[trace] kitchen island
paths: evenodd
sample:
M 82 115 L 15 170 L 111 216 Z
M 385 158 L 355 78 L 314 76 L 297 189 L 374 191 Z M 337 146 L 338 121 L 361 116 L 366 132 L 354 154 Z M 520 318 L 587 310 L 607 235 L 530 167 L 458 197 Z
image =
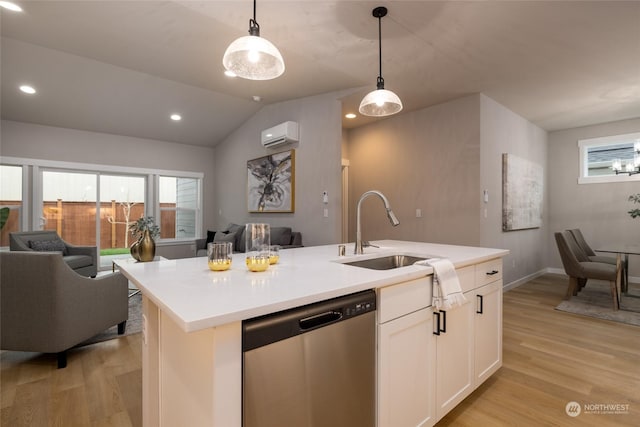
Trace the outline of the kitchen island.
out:
M 430 305 L 432 271 L 430 267 L 413 265 L 389 270 L 375 270 L 345 265 L 349 261 L 379 257 L 385 254 L 402 254 L 426 258 L 439 257 L 450 259 L 461 274 L 461 282 L 477 273 L 475 266 L 493 262 L 508 254 L 506 250 L 386 240 L 373 242 L 377 247 L 368 247 L 363 255 L 351 255 L 353 244 L 347 245 L 347 257 L 338 257 L 337 245 L 281 250 L 279 263 L 260 273 L 250 273 L 245 267 L 244 254 L 234 254 L 231 271 L 213 272 L 208 269 L 206 257 L 123 265 L 121 270 L 143 293 L 143 422 L 145 426 L 174 426 L 178 425 L 240 427 L 242 422 L 241 398 L 242 370 L 241 324 L 243 320 L 369 289 L 376 289 L 379 295 L 389 295 L 388 303 L 379 304 L 378 316 L 386 316 L 379 324 L 395 319 L 393 313 L 404 308 L 396 307 L 399 294 L 417 292 L 424 304 Z M 425 309 L 424 307 L 407 307 L 403 314 Z M 393 413 L 393 408 L 380 401 L 378 405 Z M 411 285 L 404 288 L 393 286 L 406 283 Z M 498 275 L 491 278 L 501 278 L 501 261 Z M 463 395 L 456 393 L 456 401 Z M 380 326 L 379 335 L 385 332 Z

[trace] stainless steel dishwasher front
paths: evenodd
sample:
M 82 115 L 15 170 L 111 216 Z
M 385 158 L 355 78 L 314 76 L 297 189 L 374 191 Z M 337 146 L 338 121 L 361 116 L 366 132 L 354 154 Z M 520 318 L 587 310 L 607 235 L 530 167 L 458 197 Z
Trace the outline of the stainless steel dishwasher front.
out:
M 371 427 L 375 425 L 375 319 L 376 297 L 374 291 L 369 290 L 249 320 L 243 321 L 243 427 Z

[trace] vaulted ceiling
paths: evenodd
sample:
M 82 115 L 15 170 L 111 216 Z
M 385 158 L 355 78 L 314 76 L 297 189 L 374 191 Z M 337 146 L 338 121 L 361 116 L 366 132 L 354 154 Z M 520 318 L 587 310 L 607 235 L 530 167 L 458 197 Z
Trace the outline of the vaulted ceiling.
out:
M 221 59 L 226 48 L 235 38 L 246 35 L 253 8 L 251 0 L 212 1 L 16 1 L 24 10 L 21 14 L 1 9 L 1 112 L 4 119 L 213 147 L 264 105 L 328 92 L 340 93 L 344 113 L 356 112 L 363 95 L 374 89 L 378 70 L 378 26 L 370 11 L 381 4 L 390 10 L 382 22 L 383 75 L 387 86 L 401 97 L 407 112 L 480 91 L 548 131 L 636 117 L 640 117 L 640 2 L 590 1 L 380 1 L 257 1 L 257 17 L 262 35 L 276 45 L 285 59 L 286 71 L 280 78 L 264 82 L 225 77 Z M 343 127 L 356 127 L 372 120 L 360 116 L 352 120 L 343 119 Z M 28 97 L 17 89 L 24 82 L 35 86 L 38 92 Z M 177 111 L 184 120 L 173 123 L 167 116 Z

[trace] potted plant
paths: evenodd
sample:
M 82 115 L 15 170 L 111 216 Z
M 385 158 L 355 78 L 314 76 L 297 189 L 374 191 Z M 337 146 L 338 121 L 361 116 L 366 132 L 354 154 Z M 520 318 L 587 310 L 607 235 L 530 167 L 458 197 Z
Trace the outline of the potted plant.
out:
M 638 193 L 629 196 L 628 201 L 632 201 L 631 202 L 640 204 L 640 193 Z M 633 218 L 640 217 L 640 211 L 639 207 L 628 211 L 629 215 Z
M 137 238 L 136 242 L 131 247 L 131 255 L 137 260 L 142 262 L 151 261 L 155 258 L 155 243 L 154 239 L 160 235 L 160 231 L 159 226 L 156 225 L 153 217 L 148 216 L 146 217 L 141 217 L 130 225 L 129 229 L 135 238 Z

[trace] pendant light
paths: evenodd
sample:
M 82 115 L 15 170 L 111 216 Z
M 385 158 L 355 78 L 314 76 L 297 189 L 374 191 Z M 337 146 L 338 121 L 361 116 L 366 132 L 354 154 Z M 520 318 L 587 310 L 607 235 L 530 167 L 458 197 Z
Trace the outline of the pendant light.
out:
M 253 19 L 249 19 L 249 36 L 240 37 L 230 44 L 223 57 L 223 64 L 226 70 L 233 72 L 239 77 L 252 80 L 268 80 L 273 79 L 283 74 L 285 67 L 282 56 L 276 47 L 270 42 L 264 38 L 260 38 L 260 27 L 256 19 L 256 0 L 254 0 Z
M 372 10 L 372 15 L 379 20 L 379 75 L 377 79 L 377 89 L 367 94 L 360 103 L 359 111 L 362 115 L 381 117 L 395 114 L 401 111 L 403 107 L 401 100 L 394 92 L 384 89 L 384 80 L 382 76 L 382 61 L 381 38 L 381 18 L 387 15 L 387 7 L 377 7 Z

